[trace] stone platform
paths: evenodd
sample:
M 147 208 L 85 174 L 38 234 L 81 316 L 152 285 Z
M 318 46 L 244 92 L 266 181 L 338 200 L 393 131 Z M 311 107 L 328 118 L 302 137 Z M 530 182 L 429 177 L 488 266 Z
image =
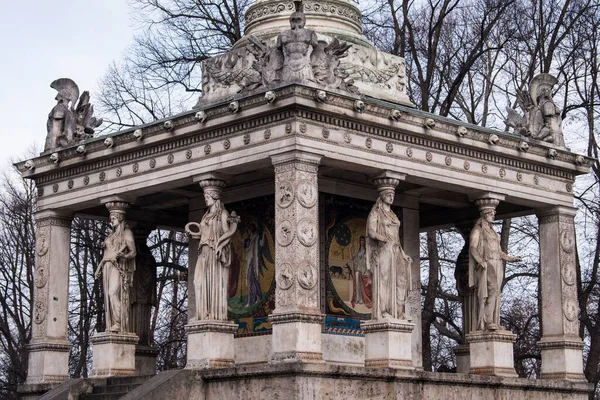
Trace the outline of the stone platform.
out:
M 281 363 L 197 371 L 190 370 L 168 371 L 161 373 L 129 393 L 122 399 L 131 400 L 139 399 L 156 400 L 168 398 L 195 399 L 236 399 L 257 400 L 266 398 L 298 400 L 309 399 L 332 400 L 363 399 L 424 399 L 463 400 L 467 399 L 540 400 L 586 400 L 593 389 L 592 384 L 561 381 L 530 380 L 525 379 L 399 370 L 387 368 L 369 368 L 322 364 Z

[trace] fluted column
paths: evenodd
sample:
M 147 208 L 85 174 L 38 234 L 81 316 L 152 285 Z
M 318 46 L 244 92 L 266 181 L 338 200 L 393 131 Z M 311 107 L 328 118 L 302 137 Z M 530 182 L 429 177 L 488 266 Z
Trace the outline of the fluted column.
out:
M 539 343 L 542 359 L 541 378 L 580 381 L 585 380 L 583 372 L 583 359 L 582 355 L 583 343 L 579 335 L 579 307 L 577 299 L 577 284 L 574 218 L 576 210 L 572 208 L 559 206 L 538 211 L 540 243 L 541 308 L 543 336 Z
M 275 217 L 276 247 L 275 258 L 276 296 L 275 311 L 269 316 L 273 326 L 271 362 L 293 361 L 322 362 L 321 326 L 324 318 L 320 311 L 319 276 L 318 168 L 321 156 L 299 151 L 292 151 L 287 153 L 272 156 L 272 161 L 275 168 Z
M 28 374 L 26 384 L 49 384 L 60 383 L 68 378 L 68 360 L 70 348 L 67 336 L 70 236 L 72 216 L 52 211 L 44 211 L 36 213 L 36 258 L 34 276 L 32 323 L 32 338 L 28 346 L 29 352 Z

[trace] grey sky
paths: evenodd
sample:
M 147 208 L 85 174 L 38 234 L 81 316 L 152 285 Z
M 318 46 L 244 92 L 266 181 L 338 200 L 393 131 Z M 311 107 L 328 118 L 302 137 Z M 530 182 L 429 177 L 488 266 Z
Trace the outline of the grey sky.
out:
M 0 72 L 4 85 L 0 93 L 0 120 L 2 124 L 2 144 L 0 148 L 0 171 L 10 168 L 9 159 L 23 160 L 34 143 L 41 152 L 46 134 L 47 115 L 55 104 L 56 91 L 48 86 L 55 78 L 69 77 L 77 83 L 81 91 L 90 90 L 93 104 L 98 82 L 111 62 L 119 60 L 125 49 L 132 43 L 134 29 L 127 0 L 84 1 L 64 0 L 56 2 L 47 0 L 20 1 L 3 1 L 0 16 L 0 49 L 3 55 Z

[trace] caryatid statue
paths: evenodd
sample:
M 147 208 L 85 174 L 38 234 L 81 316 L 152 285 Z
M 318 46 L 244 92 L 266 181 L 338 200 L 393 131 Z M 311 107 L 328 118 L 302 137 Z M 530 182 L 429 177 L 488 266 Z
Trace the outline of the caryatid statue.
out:
M 373 290 L 372 319 L 378 320 L 387 318 L 398 319 L 407 319 L 405 312 L 405 306 L 409 291 L 412 290 L 411 269 L 412 258 L 405 253 L 400 242 L 400 221 L 391 208 L 395 195 L 395 188 L 399 182 L 395 179 L 387 178 L 375 179 L 379 196 L 367 219 L 367 267 L 372 273 L 372 286 Z
M 476 330 L 494 330 L 503 329 L 500 325 L 500 297 L 504 273 L 504 261 L 512 262 L 521 261 L 521 257 L 512 257 L 502 251 L 500 245 L 500 238 L 492 225 L 495 218 L 495 209 L 500 200 L 485 198 L 476 201 L 481 215 L 471 232 L 469 242 L 469 287 L 476 287 L 477 307 L 471 311 L 476 314 L 471 316 L 472 321 L 476 321 Z
M 222 190 L 225 185 L 224 180 L 210 179 L 199 182 L 204 192 L 204 197 L 207 209 L 200 223 L 191 222 L 186 225 L 185 230 L 191 237 L 199 241 L 198 254 L 193 280 L 196 302 L 196 316 L 191 318 L 197 320 L 227 320 L 228 280 L 229 273 L 228 269 L 231 263 L 231 239 L 237 229 L 238 224 L 240 220 L 234 211 L 230 215 L 225 208 L 222 201 Z
M 106 328 L 106 332 L 125 333 L 131 332 L 130 319 L 130 298 L 133 274 L 135 270 L 136 247 L 133 233 L 124 220 L 128 203 L 115 201 L 106 203 L 109 212 L 110 224 L 113 230 L 104 242 L 104 250 L 102 259 L 99 264 L 95 273 L 96 280 L 102 273 L 103 281 Z

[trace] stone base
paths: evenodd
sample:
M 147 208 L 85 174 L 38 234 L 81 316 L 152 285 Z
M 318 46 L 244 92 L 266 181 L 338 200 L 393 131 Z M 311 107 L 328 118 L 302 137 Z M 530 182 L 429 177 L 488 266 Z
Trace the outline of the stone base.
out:
M 538 343 L 541 349 L 542 362 L 541 369 L 541 379 L 580 381 L 585 381 L 585 377 L 583 373 L 582 353 L 583 349 L 583 343 L 579 337 L 571 338 L 565 338 L 561 336 L 560 338 L 543 337 Z
M 93 346 L 93 364 L 91 377 L 98 378 L 135 375 L 136 371 L 135 366 L 135 351 L 136 345 L 139 339 L 138 336 L 132 333 L 120 333 L 104 332 L 95 334 L 91 339 Z
M 44 384 L 56 385 L 68 379 L 68 359 L 71 346 L 67 341 L 43 341 L 35 342 L 28 344 L 29 355 L 28 356 L 28 374 L 25 384 L 30 385 Z
M 149 375 L 156 375 L 156 361 L 159 351 L 157 348 L 150 346 L 137 345 L 135 349 L 135 367 L 136 375 L 148 376 Z
M 229 321 L 223 321 L 207 320 L 205 321 L 194 321 L 184 327 L 187 333 L 187 358 L 186 369 L 228 368 L 234 366 L 234 335 L 237 331 L 238 325 Z
M 377 368 L 390 368 L 410 370 L 415 369 L 412 361 L 411 338 L 411 333 L 415 325 L 409 321 L 392 319 L 383 319 L 381 320 L 371 320 L 360 323 L 365 335 L 365 366 Z
M 323 362 L 321 333 L 324 316 L 320 314 L 287 313 L 285 314 L 273 314 L 269 316 L 271 322 L 273 327 L 272 340 L 272 351 L 270 359 L 270 363 L 293 362 L 301 362 L 318 363 Z
M 216 370 L 212 369 L 197 371 L 183 369 L 162 372 L 128 394 L 127 400 L 193 399 L 198 400 L 221 399 L 240 399 L 257 400 L 262 398 L 293 400 L 320 399 L 335 400 L 370 399 L 408 399 L 479 400 L 483 399 L 540 400 L 587 400 L 594 387 L 591 383 L 554 381 L 442 373 L 335 365 L 320 363 L 280 363 L 276 364 L 264 364 Z
M 470 373 L 470 350 L 468 345 L 460 345 L 454 348 L 454 353 L 456 357 L 456 363 L 457 373 L 461 373 L 468 374 Z
M 465 335 L 470 348 L 470 374 L 493 376 L 518 377 L 514 368 L 513 349 L 513 344 L 516 339 L 516 335 L 509 331 L 503 330 L 495 331 L 478 331 Z

